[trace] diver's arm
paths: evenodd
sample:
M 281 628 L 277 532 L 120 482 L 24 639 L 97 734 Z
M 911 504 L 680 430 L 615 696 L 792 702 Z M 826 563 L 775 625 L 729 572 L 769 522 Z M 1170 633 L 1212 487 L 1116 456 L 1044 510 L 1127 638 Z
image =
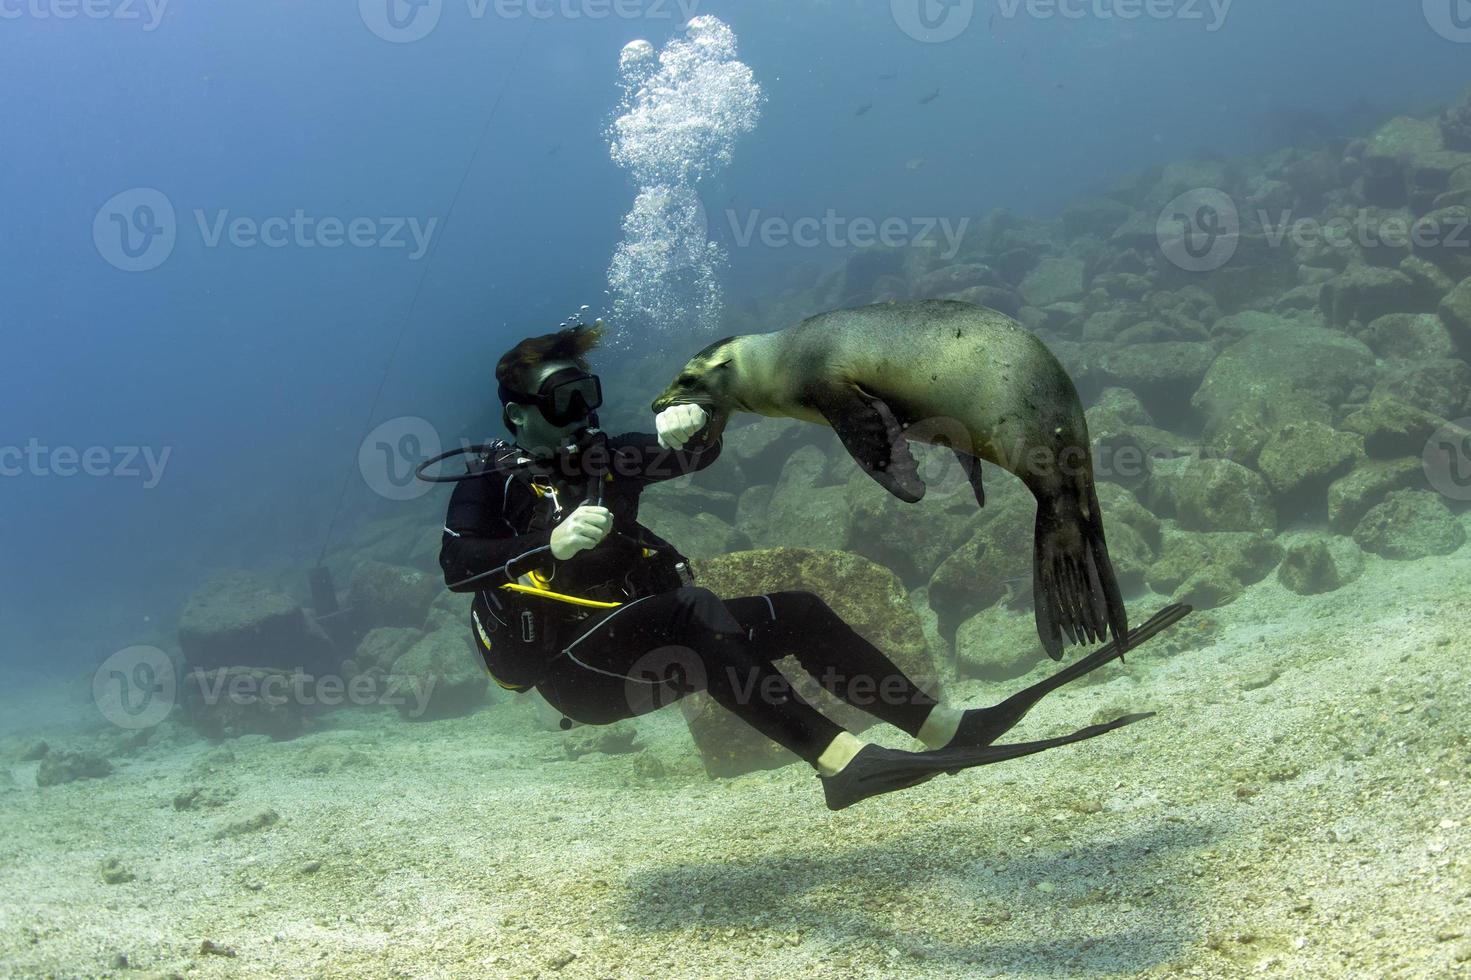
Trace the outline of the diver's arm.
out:
M 554 562 L 551 547 L 552 529 L 517 534 L 506 519 L 506 484 L 493 479 L 476 479 L 459 484 L 452 496 L 445 524 L 440 560 L 447 587 L 454 592 L 473 592 L 509 583 L 532 571 L 549 572 Z
M 692 445 L 680 450 L 663 448 L 656 435 L 648 433 L 629 433 L 610 439 L 611 461 L 611 472 L 620 477 L 639 479 L 651 484 L 691 474 L 709 466 L 718 458 L 723 446 L 723 438 L 699 448 Z

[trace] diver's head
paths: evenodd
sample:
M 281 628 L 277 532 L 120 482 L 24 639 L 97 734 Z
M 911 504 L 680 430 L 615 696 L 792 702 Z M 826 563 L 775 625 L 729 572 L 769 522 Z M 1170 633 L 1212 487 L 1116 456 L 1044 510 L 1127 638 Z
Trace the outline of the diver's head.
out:
M 535 455 L 547 456 L 574 442 L 580 431 L 597 426 L 595 411 L 602 403 L 601 384 L 591 371 L 585 355 L 597 345 L 602 335 L 601 323 L 566 328 L 558 332 L 524 340 L 500 359 L 496 373 L 505 424 L 519 446 Z
M 671 406 L 681 404 L 695 404 L 701 407 L 722 426 L 726 418 L 733 412 L 743 408 L 734 395 L 737 349 L 736 338 L 732 337 L 711 344 L 688 361 L 676 378 L 652 404 L 653 411 L 657 413 Z

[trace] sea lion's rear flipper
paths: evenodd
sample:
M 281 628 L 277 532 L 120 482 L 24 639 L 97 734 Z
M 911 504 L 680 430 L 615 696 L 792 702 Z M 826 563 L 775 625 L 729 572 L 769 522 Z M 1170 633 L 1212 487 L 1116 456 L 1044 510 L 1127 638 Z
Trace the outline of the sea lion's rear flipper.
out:
M 1039 497 L 1035 532 L 1033 584 L 1036 624 L 1043 647 L 1054 660 L 1061 660 L 1064 632 L 1069 642 L 1099 642 L 1111 631 L 1121 653 L 1128 649 L 1127 613 L 1107 549 L 1096 491 L 1090 486 L 1086 488 L 1086 512 L 1077 497 Z
M 919 476 L 917 463 L 912 454 L 901 423 L 886 402 L 854 385 L 842 384 L 825 386 L 809 393 L 810 402 L 827 420 L 849 453 L 866 473 L 896 497 L 910 503 L 923 499 L 926 488 Z

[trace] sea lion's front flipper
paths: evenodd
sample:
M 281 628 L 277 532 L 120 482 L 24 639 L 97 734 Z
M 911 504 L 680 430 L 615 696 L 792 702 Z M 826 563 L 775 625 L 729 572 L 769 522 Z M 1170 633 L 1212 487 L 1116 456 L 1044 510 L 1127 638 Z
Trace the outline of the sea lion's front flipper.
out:
M 919 476 L 917 463 L 911 452 L 901 424 L 889 405 L 880 398 L 850 384 L 823 386 L 807 394 L 812 404 L 827 420 L 849 453 L 874 480 L 901 500 L 912 503 L 922 499 L 926 488 Z
M 974 492 L 978 505 L 984 509 L 985 501 L 981 460 L 956 448 L 955 454 Z

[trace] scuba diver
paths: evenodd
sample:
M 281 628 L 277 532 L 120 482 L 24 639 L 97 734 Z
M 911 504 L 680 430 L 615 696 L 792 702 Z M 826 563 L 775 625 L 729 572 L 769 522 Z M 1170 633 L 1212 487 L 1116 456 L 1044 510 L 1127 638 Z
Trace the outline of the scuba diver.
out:
M 1135 714 L 1057 738 L 1013 745 L 991 745 L 1050 690 L 1118 656 L 1112 643 L 1057 675 L 991 708 L 962 711 L 939 704 L 811 592 L 798 591 L 725 599 L 695 585 L 684 555 L 638 521 L 640 494 L 650 484 L 703 470 L 720 457 L 721 441 L 703 445 L 697 438 L 708 418 L 697 404 L 674 405 L 657 414 L 653 432 L 609 437 L 597 427 L 603 391 L 586 358 L 601 339 L 601 322 L 525 339 L 502 357 L 495 370 L 504 423 L 515 439 L 439 457 L 423 469 L 455 454 L 473 456 L 465 474 L 429 478 L 457 484 L 448 508 L 440 561 L 450 590 L 474 595 L 471 622 L 474 641 L 494 681 L 514 692 L 536 691 L 570 722 L 601 726 L 656 710 L 697 689 L 813 767 L 819 775 L 828 807 L 836 810 L 881 793 L 913 786 L 933 777 L 1086 739 L 1148 716 Z M 789 653 L 832 694 L 921 740 L 929 751 L 905 752 L 870 744 L 838 726 L 800 697 L 773 664 Z M 1174 622 L 1165 612 L 1133 633 L 1134 642 Z

